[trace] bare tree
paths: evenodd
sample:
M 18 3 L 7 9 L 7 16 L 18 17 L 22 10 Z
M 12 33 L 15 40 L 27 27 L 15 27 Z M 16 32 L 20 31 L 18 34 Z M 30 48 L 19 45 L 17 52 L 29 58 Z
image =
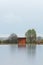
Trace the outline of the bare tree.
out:
M 8 38 L 11 43 L 17 43 L 18 39 L 17 35 L 14 33 L 13 33 L 8 37 L 10 38 Z

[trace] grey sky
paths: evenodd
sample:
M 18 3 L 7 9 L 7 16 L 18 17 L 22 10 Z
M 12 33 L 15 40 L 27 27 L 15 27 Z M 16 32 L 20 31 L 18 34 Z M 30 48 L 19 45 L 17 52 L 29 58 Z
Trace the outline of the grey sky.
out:
M 24 36 L 26 31 L 31 28 L 33 28 L 37 31 L 37 35 L 41 35 L 42 37 L 43 33 L 43 28 L 42 30 L 43 26 L 43 0 L 0 0 L 0 35 L 4 34 L 2 35 L 8 34 L 15 33 L 19 36 Z

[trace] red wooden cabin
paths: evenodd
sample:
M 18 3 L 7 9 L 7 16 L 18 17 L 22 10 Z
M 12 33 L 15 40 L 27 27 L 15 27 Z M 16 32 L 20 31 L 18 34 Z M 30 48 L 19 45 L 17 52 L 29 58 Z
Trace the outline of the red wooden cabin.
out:
M 18 46 L 26 46 L 26 38 L 24 37 L 19 37 L 18 40 Z

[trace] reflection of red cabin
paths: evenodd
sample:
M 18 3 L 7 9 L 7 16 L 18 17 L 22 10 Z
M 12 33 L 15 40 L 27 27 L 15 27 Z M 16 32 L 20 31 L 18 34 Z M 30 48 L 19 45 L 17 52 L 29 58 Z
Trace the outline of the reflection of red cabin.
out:
M 23 37 L 19 37 L 18 40 L 18 46 L 26 46 L 26 38 L 25 37 L 21 38 Z

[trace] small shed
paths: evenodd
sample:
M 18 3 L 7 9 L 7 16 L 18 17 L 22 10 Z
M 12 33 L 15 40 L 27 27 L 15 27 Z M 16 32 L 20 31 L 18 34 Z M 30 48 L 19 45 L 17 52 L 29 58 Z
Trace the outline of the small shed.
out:
M 18 46 L 26 46 L 26 38 L 24 37 L 19 37 L 18 40 Z

